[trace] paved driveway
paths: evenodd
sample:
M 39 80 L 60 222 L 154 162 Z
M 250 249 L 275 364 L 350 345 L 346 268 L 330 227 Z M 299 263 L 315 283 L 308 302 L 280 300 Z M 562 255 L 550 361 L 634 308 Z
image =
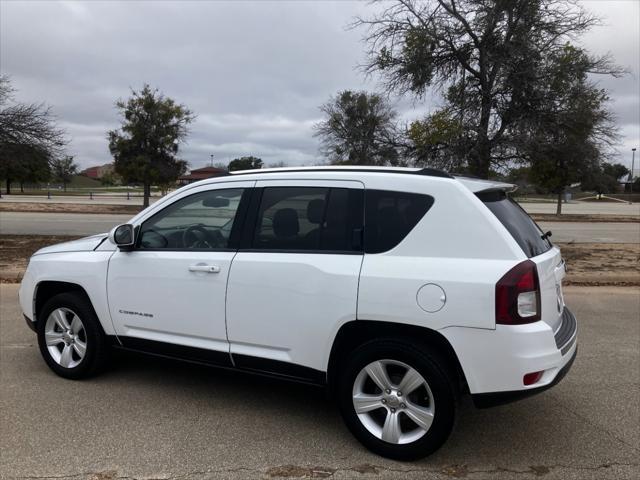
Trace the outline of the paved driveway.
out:
M 458 426 L 446 445 L 429 459 L 413 463 L 392 462 L 367 452 L 349 435 L 336 410 L 320 389 L 133 355 L 118 356 L 112 370 L 93 380 L 74 382 L 58 378 L 46 368 L 35 346 L 35 337 L 24 325 L 16 304 L 16 285 L 0 285 L 0 434 L 0 478 L 91 478 L 98 480 L 122 478 L 187 479 L 212 478 L 285 478 L 426 479 L 476 478 L 499 479 L 612 479 L 639 478 L 640 338 L 640 297 L 637 288 L 566 288 L 566 297 L 579 319 L 580 350 L 572 371 L 557 387 L 543 394 L 511 405 L 478 411 L 465 400 L 460 408 Z

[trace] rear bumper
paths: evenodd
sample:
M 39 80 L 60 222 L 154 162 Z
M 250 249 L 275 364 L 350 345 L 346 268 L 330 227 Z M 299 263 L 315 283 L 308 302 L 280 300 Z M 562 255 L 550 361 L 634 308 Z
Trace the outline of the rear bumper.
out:
M 577 355 L 577 346 L 567 363 L 559 370 L 552 382 L 543 386 L 525 390 L 476 394 L 472 394 L 472 399 L 476 408 L 488 408 L 506 404 L 532 396 L 545 391 L 559 383 L 563 379 L 570 369 Z
M 557 383 L 570 367 L 577 348 L 577 323 L 572 313 L 565 307 L 562 316 L 562 323 L 554 330 L 546 323 L 542 321 L 520 325 L 496 325 L 495 330 L 451 327 L 439 331 L 450 343 L 457 355 L 465 377 L 469 393 L 475 398 L 482 398 L 489 395 L 496 398 L 516 398 L 528 396 L 529 392 L 536 393 Z M 539 372 L 543 373 L 535 384 L 524 385 L 524 375 Z

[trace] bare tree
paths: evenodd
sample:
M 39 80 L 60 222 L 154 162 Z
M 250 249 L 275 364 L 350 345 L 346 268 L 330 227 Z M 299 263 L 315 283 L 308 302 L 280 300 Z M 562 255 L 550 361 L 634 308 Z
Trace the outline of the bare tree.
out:
M 576 0 L 395 0 L 389 3 L 380 1 L 384 8 L 371 18 L 360 18 L 352 26 L 366 28 L 367 61 L 362 68 L 368 73 L 380 73 L 389 92 L 410 93 L 420 98 L 432 87 L 444 93 L 448 111 L 452 113 L 465 137 L 460 143 L 466 145 L 466 161 L 469 172 L 481 178 L 487 178 L 491 165 L 519 158 L 513 148 L 512 129 L 528 116 L 532 106 L 528 104 L 528 93 L 541 80 L 539 66 L 546 56 L 562 48 L 567 41 L 578 36 L 598 23 L 599 19 L 585 11 Z M 613 65 L 608 57 L 590 57 L 589 72 L 619 75 L 623 72 Z
M 10 193 L 11 183 L 14 179 L 19 181 L 24 171 L 35 170 L 25 163 L 33 159 L 38 161 L 44 157 L 51 159 L 61 156 L 66 142 L 64 131 L 57 127 L 51 108 L 43 104 L 27 104 L 14 102 L 13 95 L 14 91 L 7 75 L 0 75 L 0 175 L 6 182 L 7 193 Z M 38 152 L 32 155 L 28 152 Z

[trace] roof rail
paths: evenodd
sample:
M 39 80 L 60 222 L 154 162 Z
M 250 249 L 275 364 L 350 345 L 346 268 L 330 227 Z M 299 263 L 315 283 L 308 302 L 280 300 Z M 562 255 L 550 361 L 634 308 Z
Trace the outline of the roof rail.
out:
M 265 169 L 245 170 L 234 172 L 229 172 L 229 174 L 234 176 L 239 175 L 277 173 L 323 172 L 355 172 L 378 173 L 394 173 L 429 176 L 436 177 L 453 179 L 454 177 L 448 173 L 441 170 L 431 168 L 413 169 L 386 167 L 365 167 L 361 168 L 341 167 L 312 167 L 290 168 L 290 167 L 271 169 Z
M 455 178 L 455 177 L 448 173 L 442 170 L 430 168 L 422 168 L 422 169 L 414 173 L 421 175 L 432 176 L 444 178 L 451 178 L 451 179 Z

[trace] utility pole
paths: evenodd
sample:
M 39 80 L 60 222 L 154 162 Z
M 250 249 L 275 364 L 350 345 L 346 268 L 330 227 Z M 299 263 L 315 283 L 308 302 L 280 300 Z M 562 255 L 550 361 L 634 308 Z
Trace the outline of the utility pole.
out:
M 213 167 L 213 164 L 214 154 L 210 154 L 210 166 Z
M 636 148 L 632 148 L 632 159 L 631 170 L 629 178 L 630 178 L 630 193 L 629 202 L 631 205 L 632 201 L 633 188 L 634 176 L 633 178 L 634 172 L 634 166 L 635 154 Z

